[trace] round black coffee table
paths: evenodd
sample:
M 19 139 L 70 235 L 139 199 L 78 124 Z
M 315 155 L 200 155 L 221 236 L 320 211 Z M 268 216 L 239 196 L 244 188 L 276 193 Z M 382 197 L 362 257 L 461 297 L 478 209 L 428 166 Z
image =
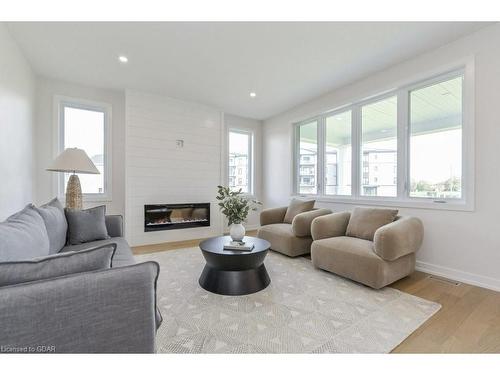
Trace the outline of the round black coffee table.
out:
M 270 282 L 270 278 L 265 267 L 264 262 L 265 257 L 270 247 L 270 243 L 262 239 L 251 237 L 244 237 L 243 241 L 246 243 L 253 243 L 254 247 L 252 251 L 228 250 L 224 250 L 223 246 L 231 241 L 230 236 L 222 236 L 208 239 L 201 242 L 199 246 L 207 263 L 199 279 L 199 283 L 202 288 L 211 292 L 224 295 L 243 295 L 257 292 L 267 287 Z

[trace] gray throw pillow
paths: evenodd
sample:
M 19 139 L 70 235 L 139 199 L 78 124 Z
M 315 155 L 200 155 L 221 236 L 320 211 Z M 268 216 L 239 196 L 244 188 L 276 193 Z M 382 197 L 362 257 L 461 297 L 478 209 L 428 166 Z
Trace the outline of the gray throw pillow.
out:
M 305 212 L 310 211 L 314 208 L 315 200 L 300 200 L 294 198 L 290 203 L 285 214 L 284 223 L 292 223 L 294 217 L 298 214 Z
M 106 206 L 105 205 L 83 210 L 65 209 L 66 217 L 68 224 L 68 244 L 72 245 L 110 238 L 108 234 L 105 219 Z
M 35 209 L 43 219 L 46 227 L 49 239 L 49 254 L 53 254 L 57 253 L 65 246 L 67 233 L 67 226 L 68 228 L 63 206 L 57 198 L 53 198 L 50 202 Z
M 34 281 L 64 276 L 66 275 L 110 268 L 112 265 L 112 259 L 116 249 L 116 244 L 109 244 L 77 252 L 67 252 L 48 256 L 27 261 L 17 261 L 0 263 L 0 287 Z
M 34 210 L 33 205 L 30 204 L 20 211 L 11 216 L 5 221 L 0 223 L 0 261 L 9 261 L 31 259 L 49 254 L 49 239 L 45 225 L 41 216 Z
M 373 241 L 375 231 L 381 227 L 394 221 L 398 213 L 398 209 L 368 208 L 356 207 L 351 214 L 347 228 L 346 233 L 347 236 Z

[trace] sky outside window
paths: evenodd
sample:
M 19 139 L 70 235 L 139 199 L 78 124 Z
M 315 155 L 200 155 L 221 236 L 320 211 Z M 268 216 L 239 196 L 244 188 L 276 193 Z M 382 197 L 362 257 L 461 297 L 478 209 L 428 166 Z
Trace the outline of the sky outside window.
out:
M 104 122 L 105 116 L 104 112 L 76 108 L 64 106 L 64 148 L 69 148 L 76 147 L 84 150 L 96 166 L 101 173 L 97 175 L 87 174 L 78 174 L 83 194 L 93 194 L 104 193 Z M 65 173 L 65 187 L 70 174 Z

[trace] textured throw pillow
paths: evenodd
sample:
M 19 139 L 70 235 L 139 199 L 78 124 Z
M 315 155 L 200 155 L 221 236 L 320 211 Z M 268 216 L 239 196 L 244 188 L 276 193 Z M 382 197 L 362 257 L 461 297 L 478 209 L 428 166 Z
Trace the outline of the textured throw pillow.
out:
M 38 258 L 28 261 L 17 261 L 0 263 L 0 287 L 4 286 L 57 277 L 78 273 L 110 268 L 112 265 L 112 259 L 116 249 L 116 244 L 109 244 L 77 252 L 68 252 L 52 255 L 42 258 Z
M 66 217 L 68 224 L 68 244 L 72 245 L 110 238 L 108 234 L 105 222 L 105 216 L 106 208 L 105 205 L 83 210 L 66 209 Z
M 67 226 L 68 228 L 63 206 L 57 198 L 55 198 L 48 203 L 35 209 L 43 219 L 46 227 L 49 239 L 49 254 L 53 254 L 57 253 L 65 246 L 67 233 Z
M 292 223 L 294 217 L 298 214 L 305 212 L 310 211 L 314 208 L 315 200 L 300 200 L 294 198 L 290 203 L 285 214 L 284 223 Z
M 10 261 L 26 259 L 31 259 L 37 257 L 49 255 L 49 239 L 45 225 L 41 216 L 35 211 L 32 204 L 26 206 L 23 210 L 11 216 L 5 221 L 0 223 L 0 261 Z
M 394 221 L 398 213 L 397 209 L 367 208 L 356 207 L 351 214 L 347 228 L 346 233 L 347 236 L 373 241 L 375 231 L 381 227 Z

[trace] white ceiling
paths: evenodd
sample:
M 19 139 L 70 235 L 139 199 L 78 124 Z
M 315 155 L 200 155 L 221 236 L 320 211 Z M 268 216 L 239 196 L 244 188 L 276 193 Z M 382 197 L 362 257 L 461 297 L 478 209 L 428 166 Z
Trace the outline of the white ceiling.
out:
M 379 22 L 346 23 L 342 22 L 320 23 L 93 23 L 9 23 L 9 29 L 37 73 L 41 75 L 91 86 L 114 89 L 133 89 L 156 93 L 215 106 L 226 112 L 257 119 L 265 119 L 336 88 L 473 32 L 490 24 L 477 22 L 401 23 Z M 122 53 L 130 59 L 128 65 L 120 64 L 117 58 Z M 258 96 L 253 99 L 248 96 L 254 90 Z

